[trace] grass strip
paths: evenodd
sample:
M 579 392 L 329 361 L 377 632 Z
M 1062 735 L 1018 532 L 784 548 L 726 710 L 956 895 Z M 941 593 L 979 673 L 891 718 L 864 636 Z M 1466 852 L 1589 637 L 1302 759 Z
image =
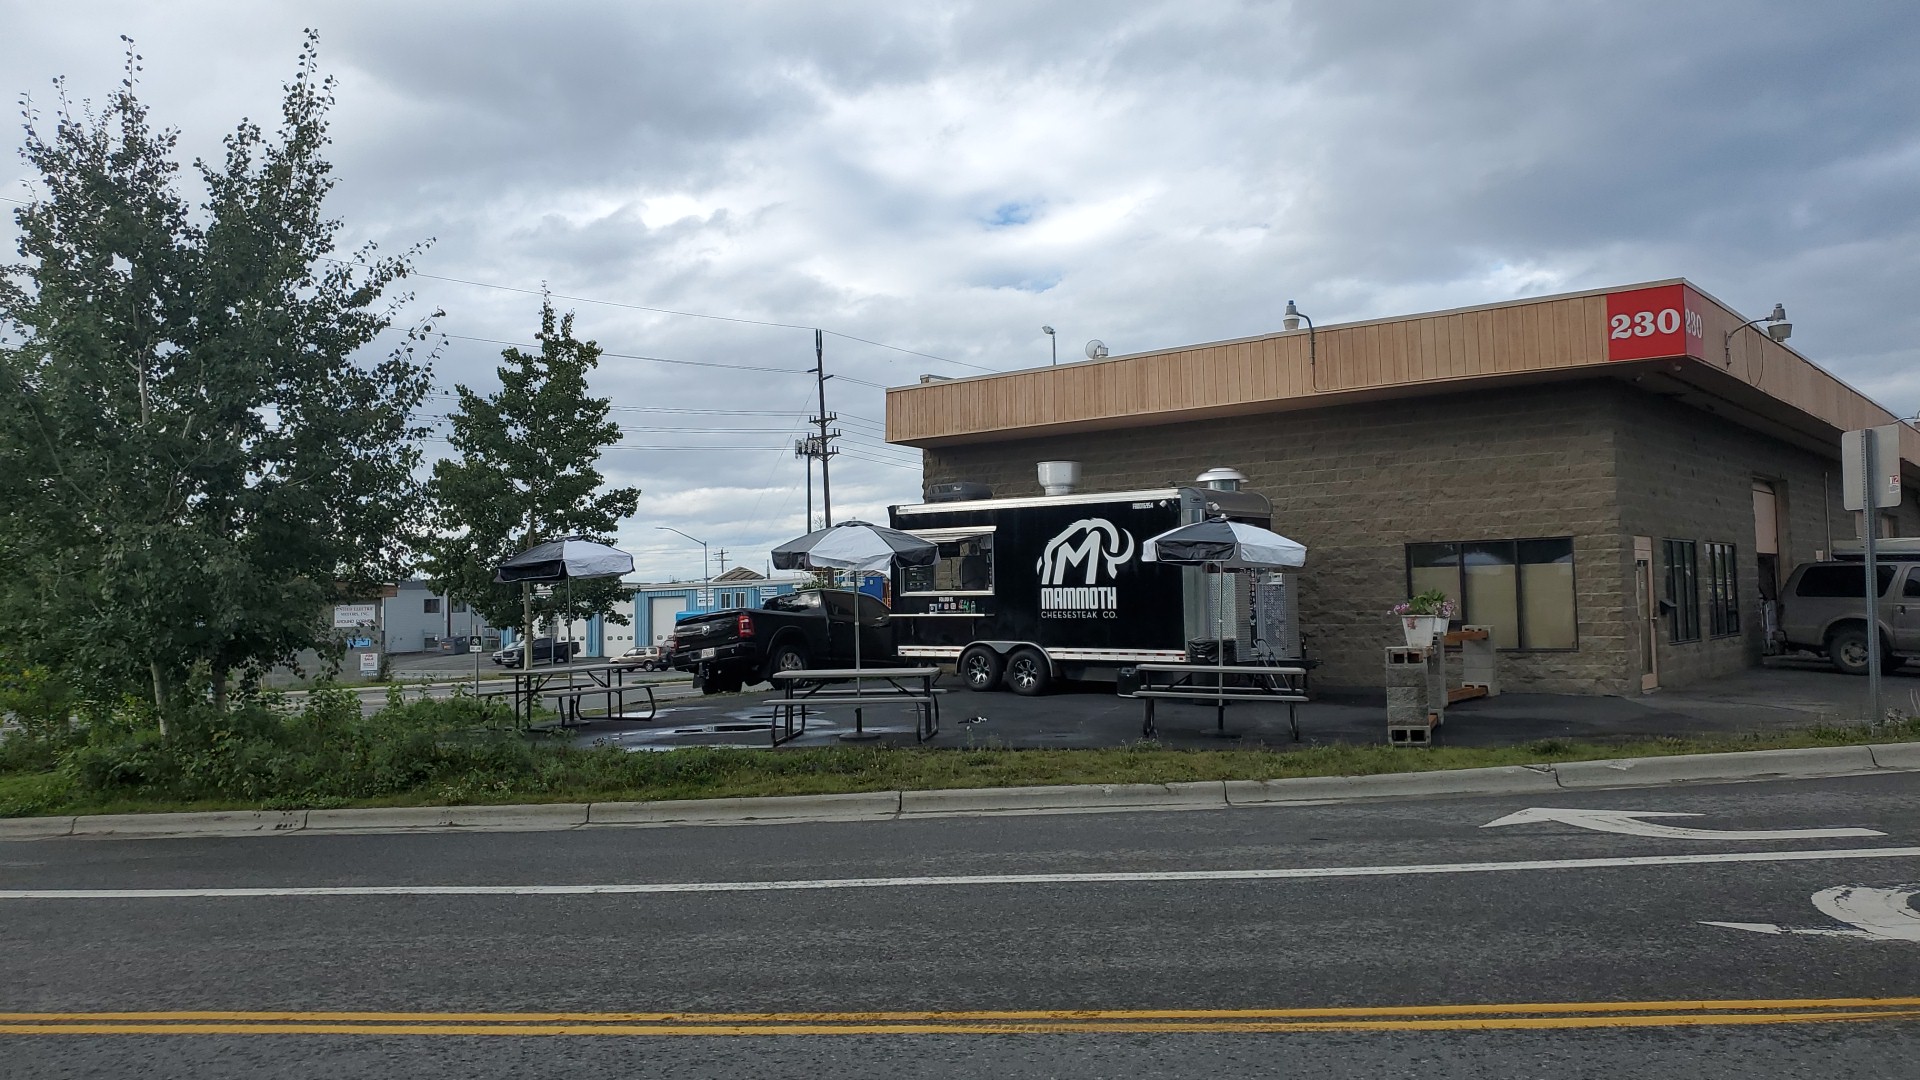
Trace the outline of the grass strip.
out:
M 655 753 L 536 745 L 494 767 L 430 776 L 375 794 L 341 794 L 354 788 L 350 776 L 331 787 L 308 784 L 304 790 L 259 790 L 245 797 L 221 794 L 190 797 L 133 790 L 104 793 L 84 790 L 63 770 L 0 772 L 0 816 L 149 812 L 662 800 L 1075 784 L 1161 783 L 1385 774 L 1624 758 L 1920 741 L 1920 720 L 1874 727 L 1823 727 L 1735 736 L 1619 741 L 1547 740 L 1496 748 L 1397 748 L 1384 745 L 1321 744 L 1294 749 L 1178 750 L 1143 744 L 1097 749 L 951 749 L 834 746 L 777 751 L 719 747 L 690 747 Z

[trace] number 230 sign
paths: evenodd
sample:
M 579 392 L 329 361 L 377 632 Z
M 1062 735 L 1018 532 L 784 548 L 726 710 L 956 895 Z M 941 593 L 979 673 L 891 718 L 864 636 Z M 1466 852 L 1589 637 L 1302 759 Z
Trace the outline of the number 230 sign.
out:
M 1702 304 L 1697 294 L 1683 284 L 1674 284 L 1607 295 L 1607 344 L 1609 361 L 1635 360 L 1685 356 L 1705 357 Z

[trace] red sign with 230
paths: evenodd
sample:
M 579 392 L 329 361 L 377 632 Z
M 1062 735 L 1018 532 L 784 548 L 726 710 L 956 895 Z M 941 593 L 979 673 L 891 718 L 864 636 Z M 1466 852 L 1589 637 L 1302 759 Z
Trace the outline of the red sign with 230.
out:
M 1609 361 L 1637 360 L 1686 356 L 1705 357 L 1702 305 L 1698 296 L 1683 284 L 1674 284 L 1607 295 L 1607 340 Z

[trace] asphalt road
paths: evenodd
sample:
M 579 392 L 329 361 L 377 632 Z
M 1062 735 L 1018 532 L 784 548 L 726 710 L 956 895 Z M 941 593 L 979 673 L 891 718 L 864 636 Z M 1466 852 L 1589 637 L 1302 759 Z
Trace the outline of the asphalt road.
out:
M 1624 1077 L 1912 1076 L 1920 1047 L 1920 915 L 1899 888 L 1920 889 L 1920 776 L 1890 775 L 1827 781 L 1613 791 L 1546 799 L 1460 799 L 1221 811 L 947 818 L 893 822 L 515 833 L 49 841 L 0 845 L 0 1070 L 6 1077 L 669 1076 L 973 1077 L 1454 1076 Z M 1485 823 L 1541 805 L 1702 815 L 1606 821 L 1608 827 L 1725 830 L 1857 829 L 1884 835 L 1747 838 L 1624 835 L 1548 819 L 1486 829 Z

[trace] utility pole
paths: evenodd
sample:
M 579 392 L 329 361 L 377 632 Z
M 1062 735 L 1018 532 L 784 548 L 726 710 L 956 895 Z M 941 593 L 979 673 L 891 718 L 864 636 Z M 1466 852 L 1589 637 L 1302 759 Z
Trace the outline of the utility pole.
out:
M 719 576 L 724 576 L 726 572 L 726 568 L 727 553 L 726 549 L 722 548 L 717 552 L 716 559 L 719 569 Z
M 819 413 L 808 421 L 818 426 L 818 434 L 796 444 L 796 455 L 809 458 L 808 481 L 808 529 L 812 531 L 811 459 L 818 458 L 820 462 L 823 522 L 825 527 L 832 526 L 829 459 L 839 452 L 832 447 L 832 440 L 842 436 L 843 431 L 828 427 L 838 416 L 827 411 L 825 396 L 825 381 L 832 377 L 824 372 L 822 332 L 816 329 L 814 335 L 816 354 L 816 367 L 809 370 L 817 376 Z

